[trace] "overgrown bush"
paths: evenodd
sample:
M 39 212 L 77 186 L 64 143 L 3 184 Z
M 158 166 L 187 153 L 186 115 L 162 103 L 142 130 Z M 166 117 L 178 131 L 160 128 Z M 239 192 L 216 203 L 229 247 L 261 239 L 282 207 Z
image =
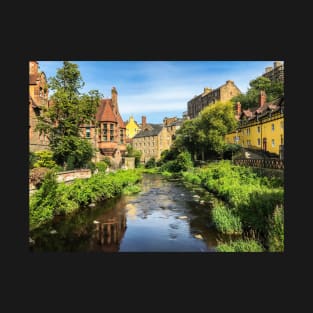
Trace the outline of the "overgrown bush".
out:
M 242 240 L 231 241 L 230 243 L 226 243 L 218 244 L 217 248 L 217 252 L 261 252 L 265 251 L 261 244 L 257 241 L 252 239 L 248 240 L 240 239 Z
M 284 250 L 284 210 L 283 206 L 276 206 L 276 207 L 272 215 L 269 219 L 268 223 L 269 227 L 268 234 L 268 245 L 269 251 L 274 252 L 283 252 Z
M 95 165 L 99 172 L 105 173 L 105 172 L 108 167 L 108 162 L 104 160 L 102 161 L 96 162 L 96 164 Z
M 53 152 L 48 150 L 44 150 L 40 151 L 37 151 L 34 153 L 36 157 L 36 161 L 35 161 L 34 166 L 35 168 L 44 167 L 52 169 L 50 168 L 55 168 L 57 165 L 55 161 L 53 159 Z
M 156 165 L 156 161 L 154 157 L 151 157 L 145 164 L 145 168 L 154 168 Z
M 216 226 L 217 230 L 224 234 L 242 234 L 242 226 L 241 222 L 240 217 L 236 216 L 233 211 L 224 206 L 220 205 L 221 206 L 215 206 L 212 211 L 212 220 Z
M 47 168 L 43 168 L 43 167 L 41 168 L 34 168 L 30 170 L 29 175 L 29 183 L 33 184 L 36 188 L 39 188 L 41 185 L 45 177 L 45 176 L 49 171 L 49 169 Z

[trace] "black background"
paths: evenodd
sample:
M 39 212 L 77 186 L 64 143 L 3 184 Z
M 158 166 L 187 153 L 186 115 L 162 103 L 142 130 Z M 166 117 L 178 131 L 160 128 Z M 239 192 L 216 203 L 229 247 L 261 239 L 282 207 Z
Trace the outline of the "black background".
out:
M 310 118 L 311 102 L 309 79 L 304 78 L 312 61 L 305 55 L 307 38 L 296 27 L 306 29 L 308 18 L 304 15 L 297 24 L 293 18 L 300 15 L 298 7 L 292 7 L 290 15 L 286 13 L 286 5 L 275 7 L 273 2 L 249 3 L 240 7 L 235 3 L 220 2 L 219 6 L 211 3 L 192 3 L 175 5 L 147 2 L 136 7 L 130 2 L 116 2 L 114 7 L 106 3 L 90 5 L 74 3 L 69 7 L 55 2 L 45 4 L 32 2 L 22 18 L 15 17 L 14 10 L 10 10 L 11 21 L 2 25 L 5 55 L 2 76 L 5 82 L 2 91 L 5 96 L 2 100 L 2 169 L 7 173 L 3 178 L 2 193 L 6 201 L 2 203 L 2 252 L 5 293 L 2 298 L 7 301 L 13 312 L 22 304 L 23 308 L 43 312 L 81 309 L 88 312 L 123 309 L 136 310 L 143 306 L 145 311 L 190 310 L 237 310 L 255 311 L 291 309 L 301 312 L 309 290 L 303 287 L 312 272 L 308 267 L 311 246 L 304 243 L 310 236 L 308 214 L 313 205 L 304 197 L 310 194 L 309 186 L 311 165 L 309 149 L 311 142 Z M 164 253 L 120 254 L 74 253 L 30 253 L 28 247 L 28 60 L 281 60 L 285 62 L 285 253 L 168 254 Z

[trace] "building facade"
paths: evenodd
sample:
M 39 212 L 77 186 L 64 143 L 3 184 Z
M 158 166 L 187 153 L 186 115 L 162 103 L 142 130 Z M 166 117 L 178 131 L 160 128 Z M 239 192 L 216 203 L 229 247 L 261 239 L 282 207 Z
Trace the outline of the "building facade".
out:
M 96 124 L 82 125 L 81 128 L 81 133 L 82 137 L 90 141 L 96 150 L 96 154 L 95 161 L 97 162 L 104 159 L 105 157 L 109 157 L 113 163 L 120 167 L 122 159 L 126 151 L 126 127 L 119 112 L 118 103 L 118 94 L 116 89 L 114 86 L 111 91 L 112 97 L 111 99 L 101 99 L 95 116 Z
M 146 163 L 149 159 L 153 157 L 157 160 L 159 160 L 161 156 L 162 151 L 169 149 L 172 143 L 175 138 L 175 133 L 180 127 L 182 123 L 182 119 L 179 119 L 175 117 L 171 118 L 164 117 L 163 124 L 146 124 L 146 116 L 143 116 L 141 126 L 142 130 L 137 134 L 133 138 L 133 148 L 142 152 L 141 162 Z
M 214 103 L 218 101 L 227 101 L 235 96 L 240 94 L 241 92 L 237 86 L 236 86 L 232 80 L 227 80 L 225 84 L 213 90 L 210 88 L 204 88 L 204 92 L 201 94 L 188 101 L 187 105 L 188 115 L 190 119 L 197 117 L 201 110 L 202 110 L 209 105 Z
M 125 122 L 126 126 L 126 137 L 127 139 L 131 139 L 140 131 L 140 127 L 136 121 L 135 121 L 133 116 L 130 116 L 129 120 Z
M 39 66 L 37 61 L 29 61 L 29 151 L 33 152 L 41 150 L 49 150 L 49 142 L 46 135 L 42 134 L 41 136 L 35 129 L 38 122 L 38 116 L 40 116 L 43 109 L 49 107 L 48 94 L 48 89 L 46 76 L 44 72 L 39 72 Z
M 284 65 L 283 63 L 279 61 L 275 61 L 273 65 L 275 66 L 271 67 L 266 67 L 265 69 L 265 73 L 261 76 L 268 78 L 272 81 L 279 81 L 284 82 Z
M 266 102 L 266 93 L 261 91 L 259 101 L 259 107 L 241 111 L 240 103 L 237 103 L 236 114 L 238 121 L 238 127 L 234 132 L 227 134 L 225 139 L 227 143 L 237 143 L 243 147 L 266 151 L 274 154 L 283 159 L 284 145 L 284 97 L 274 100 L 270 102 Z

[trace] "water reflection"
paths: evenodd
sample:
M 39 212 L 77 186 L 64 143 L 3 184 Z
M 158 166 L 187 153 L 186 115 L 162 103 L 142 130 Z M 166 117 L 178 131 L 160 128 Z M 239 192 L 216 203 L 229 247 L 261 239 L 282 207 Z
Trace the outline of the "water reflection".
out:
M 142 182 L 142 191 L 138 194 L 130 196 L 124 196 L 99 203 L 93 208 L 86 208 L 71 216 L 63 217 L 32 232 L 31 236 L 35 243 L 32 248 L 35 251 L 88 251 L 111 252 L 207 252 L 214 251 L 217 243 L 217 235 L 210 220 L 210 211 L 213 205 L 213 196 L 202 190 L 193 189 L 178 181 L 167 181 L 159 175 L 152 175 L 146 174 Z
M 93 232 L 91 250 L 97 250 L 115 252 L 119 251 L 119 245 L 123 237 L 127 227 L 126 224 L 126 218 L 125 214 L 121 214 L 115 217 L 106 219 L 101 218 L 94 221 L 94 228 Z

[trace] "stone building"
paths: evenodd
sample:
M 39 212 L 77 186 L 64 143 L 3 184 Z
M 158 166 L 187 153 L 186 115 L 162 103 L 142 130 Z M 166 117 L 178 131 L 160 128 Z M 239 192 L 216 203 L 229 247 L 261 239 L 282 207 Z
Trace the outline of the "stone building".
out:
M 111 91 L 112 99 L 101 99 L 96 114 L 96 125 L 92 124 L 81 126 L 81 133 L 83 137 L 91 141 L 92 145 L 96 148 L 96 154 L 95 161 L 99 161 L 108 156 L 117 166 L 121 166 L 122 159 L 126 151 L 126 127 L 119 112 L 117 95 L 118 95 L 116 88 L 114 86 Z
M 182 123 L 182 119 L 175 118 L 164 118 L 163 124 L 146 124 L 146 117 L 142 115 L 141 131 L 133 137 L 133 146 L 135 150 L 142 151 L 141 162 L 146 163 L 149 159 L 153 157 L 157 160 L 159 160 L 161 156 L 162 151 L 169 149 L 175 137 L 175 133 Z
M 29 61 L 29 150 L 32 152 L 42 150 L 49 150 L 49 145 L 48 147 L 49 142 L 47 138 L 44 134 L 40 135 L 38 131 L 35 130 L 38 121 L 37 119 L 41 114 L 42 110 L 49 107 L 47 81 L 46 76 L 44 72 L 39 71 L 39 66 L 37 61 Z
M 237 86 L 236 86 L 232 80 L 227 80 L 225 84 L 213 90 L 210 88 L 204 88 L 204 92 L 199 95 L 188 101 L 187 105 L 188 115 L 190 119 L 197 117 L 200 111 L 209 105 L 213 104 L 217 101 L 225 101 L 229 100 L 235 96 L 240 94 L 241 92 Z
M 265 73 L 261 76 L 268 78 L 272 81 L 279 81 L 284 82 L 284 67 L 283 63 L 279 61 L 275 61 L 273 65 L 275 66 L 273 67 L 266 67 L 265 69 Z

